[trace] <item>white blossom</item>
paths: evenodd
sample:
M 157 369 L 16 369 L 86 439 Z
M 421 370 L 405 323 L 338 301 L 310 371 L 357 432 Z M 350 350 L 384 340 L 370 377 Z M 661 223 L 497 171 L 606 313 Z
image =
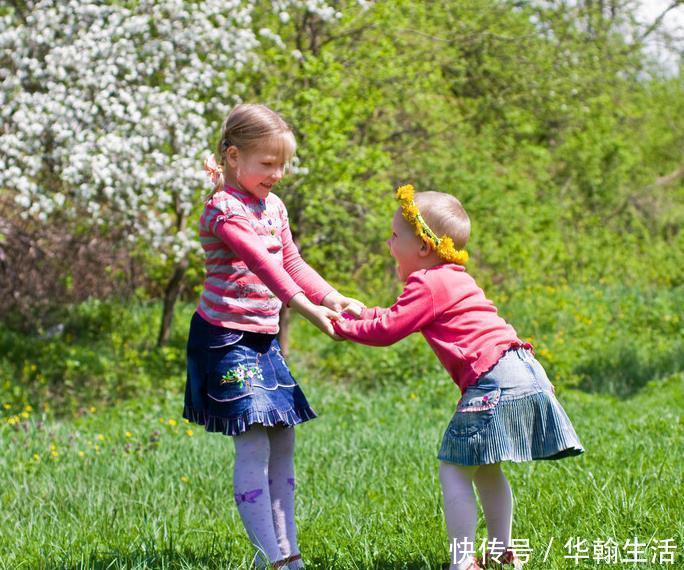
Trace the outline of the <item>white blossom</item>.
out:
M 105 226 L 127 229 L 129 242 L 143 241 L 159 251 L 160 256 L 180 258 L 199 247 L 195 231 L 177 230 L 178 216 L 186 216 L 208 188 L 200 160 L 226 111 L 238 100 L 245 87 L 236 83 L 236 73 L 255 62 L 258 43 L 250 25 L 254 0 L 206 0 L 190 3 L 179 0 L 139 0 L 133 8 L 83 0 L 28 0 L 24 22 L 15 11 L 0 18 L 0 188 L 13 194 L 14 201 L 23 209 L 22 215 L 45 222 L 55 212 Z
M 342 17 L 342 13 L 335 8 L 332 2 L 327 2 L 324 0 L 272 0 L 272 6 L 274 11 L 279 14 L 281 21 L 286 22 L 283 18 L 282 13 L 291 10 L 305 10 L 317 16 L 324 21 L 333 21 Z

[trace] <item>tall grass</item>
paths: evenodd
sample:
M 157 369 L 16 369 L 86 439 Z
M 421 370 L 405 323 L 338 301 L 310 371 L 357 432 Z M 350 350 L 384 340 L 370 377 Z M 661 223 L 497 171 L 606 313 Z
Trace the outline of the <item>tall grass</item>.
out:
M 42 421 L 36 409 L 18 425 L 1 424 L 0 490 L 0 568 L 247 568 L 251 552 L 232 500 L 231 468 L 234 456 L 230 439 L 180 421 L 181 399 L 178 394 L 162 399 L 144 399 L 104 408 L 93 408 L 68 421 Z M 297 428 L 297 515 L 302 549 L 312 569 L 436 568 L 450 556 L 442 518 L 436 452 L 456 399 L 455 390 L 443 376 L 436 375 L 422 381 L 409 380 L 371 392 L 302 377 L 302 382 L 321 417 Z M 647 545 L 648 558 L 658 554 L 662 540 L 673 539 L 677 547 L 677 564 L 684 563 L 684 510 L 680 501 L 684 395 L 681 374 L 648 385 L 630 401 L 567 390 L 560 396 L 587 450 L 585 456 L 561 461 L 506 465 L 515 496 L 514 538 L 527 539 L 532 550 L 530 568 L 568 568 L 574 564 L 565 558 L 567 540 L 584 540 L 591 556 L 594 541 L 614 538 L 626 554 L 625 544 L 636 538 Z M 640 568 L 666 567 L 648 562 L 634 566 Z M 480 540 L 486 536 L 482 520 L 477 533 Z M 542 561 L 550 542 L 549 560 Z

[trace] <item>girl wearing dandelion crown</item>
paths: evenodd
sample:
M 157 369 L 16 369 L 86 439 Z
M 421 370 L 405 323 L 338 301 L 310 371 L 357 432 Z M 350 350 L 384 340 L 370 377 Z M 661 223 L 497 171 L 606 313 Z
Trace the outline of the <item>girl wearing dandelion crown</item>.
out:
M 328 335 L 334 336 L 331 322 L 341 309 L 360 314 L 361 303 L 341 295 L 302 259 L 292 239 L 285 204 L 271 191 L 282 178 L 296 147 L 292 130 L 278 114 L 263 105 L 246 104 L 235 107 L 224 122 L 216 154 L 204 165 L 214 184 L 214 191 L 206 202 L 199 224 L 200 241 L 206 255 L 206 276 L 199 303 L 191 322 L 187 350 L 187 376 L 184 418 L 204 426 L 206 430 L 232 436 L 235 444 L 234 499 L 248 535 L 256 550 L 255 561 L 257 567 L 300 569 L 304 566 L 298 549 L 294 515 L 294 425 L 317 417 L 286 365 L 277 338 L 281 305 L 287 304 Z
M 510 487 L 500 465 L 504 460 L 517 462 L 541 459 L 557 459 L 582 453 L 583 449 L 571 423 L 555 396 L 553 387 L 544 370 L 534 356 L 531 345 L 520 340 L 515 330 L 497 314 L 497 310 L 465 269 L 468 258 L 465 248 L 470 232 L 470 221 L 460 202 L 453 195 L 437 192 L 415 193 L 411 185 L 397 189 L 399 204 L 392 221 L 392 235 L 388 242 L 390 253 L 396 262 L 398 277 L 405 282 L 405 289 L 392 307 L 364 309 L 357 320 L 350 317 L 334 322 L 334 329 L 341 337 L 374 346 L 388 346 L 415 332 L 421 332 L 462 393 L 455 412 L 443 436 L 439 456 L 445 515 L 453 557 L 447 567 L 453 570 L 472 570 L 504 564 L 519 567 L 522 563 L 511 547 L 512 497 Z M 477 507 L 473 485 L 477 488 L 487 524 L 489 549 L 477 560 L 474 555 Z

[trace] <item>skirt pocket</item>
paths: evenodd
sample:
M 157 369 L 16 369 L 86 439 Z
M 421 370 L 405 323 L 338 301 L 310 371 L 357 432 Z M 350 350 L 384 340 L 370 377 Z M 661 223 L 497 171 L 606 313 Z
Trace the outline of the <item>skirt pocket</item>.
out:
M 493 417 L 495 409 L 499 402 L 501 394 L 501 389 L 497 387 L 473 386 L 466 390 L 458 404 L 456 411 L 450 423 L 448 430 L 454 437 L 469 437 L 475 435 L 487 426 Z

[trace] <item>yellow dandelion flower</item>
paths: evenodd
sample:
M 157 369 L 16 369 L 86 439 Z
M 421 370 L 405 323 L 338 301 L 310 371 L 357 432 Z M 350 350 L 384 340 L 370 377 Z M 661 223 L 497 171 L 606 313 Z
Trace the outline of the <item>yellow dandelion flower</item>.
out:
M 414 194 L 414 189 L 412 185 L 408 184 L 400 187 L 396 191 L 396 195 L 399 200 L 405 200 L 412 201 Z
M 163 424 L 165 423 L 165 419 L 162 417 L 159 418 L 159 423 Z
M 190 429 L 186 430 L 186 432 L 187 436 L 192 437 L 193 435 L 193 430 Z
M 4 405 L 3 403 L 3 407 L 6 411 L 7 410 L 11 409 L 12 406 L 9 404 L 5 403 Z
M 126 438 L 130 438 L 134 435 L 129 431 L 126 431 L 128 432 L 125 432 L 125 436 Z
M 168 421 L 168 425 L 171 426 L 175 426 L 177 425 L 177 421 L 174 419 L 169 419 Z
M 406 205 L 403 211 L 407 214 L 407 216 L 411 218 L 415 218 L 417 217 L 419 213 L 419 209 L 416 205 L 412 203 L 413 204 Z
M 17 416 L 11 416 L 6 420 L 9 425 L 16 425 L 18 422 L 19 424 L 19 417 Z
M 59 453 L 56 451 L 51 451 L 51 457 L 57 459 L 55 458 L 59 457 Z
M 33 409 L 31 405 L 27 405 L 24 407 L 24 411 L 26 412 L 30 412 L 34 410 Z
M 186 484 L 189 483 L 189 478 L 186 476 L 181 476 L 180 478 L 181 482 L 186 483 Z
M 183 421 L 184 423 L 189 424 L 190 424 L 190 421 L 189 420 L 184 418 Z
M 105 436 L 102 434 L 97 434 L 96 439 L 99 441 L 103 441 L 105 440 Z
M 452 239 L 447 236 L 443 236 L 440 240 L 440 242 L 436 250 L 439 256 L 448 261 L 462 265 L 464 265 L 468 260 L 468 253 L 464 250 L 456 250 Z
M 33 460 L 36 462 L 40 462 L 41 458 L 39 454 L 35 453 L 33 455 Z
M 100 447 L 99 445 L 95 445 L 94 450 L 95 448 L 96 453 L 99 453 L 100 451 Z
M 25 419 L 29 418 L 29 413 L 25 411 L 21 412 L 21 417 Z
M 51 443 L 49 447 L 50 451 L 55 451 L 57 450 L 57 446 L 53 443 Z
M 78 454 L 78 456 L 82 458 L 85 457 L 85 453 L 83 451 L 79 451 Z
M 89 409 L 90 414 L 91 413 L 95 413 L 96 412 L 96 408 L 95 406 L 91 406 Z

